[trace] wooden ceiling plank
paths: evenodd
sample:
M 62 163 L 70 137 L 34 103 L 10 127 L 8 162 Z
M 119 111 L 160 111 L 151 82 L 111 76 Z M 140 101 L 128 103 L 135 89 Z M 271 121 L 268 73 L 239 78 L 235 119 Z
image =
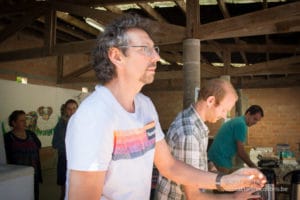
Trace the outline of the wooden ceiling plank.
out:
M 106 25 L 112 20 L 121 15 L 114 13 L 101 10 L 94 9 L 87 6 L 78 5 L 69 3 L 65 3 L 56 1 L 57 2 L 53 2 L 54 7 L 59 11 L 65 12 L 77 15 L 77 16 L 88 17 L 94 19 L 101 24 L 105 26 Z
M 169 0 L 150 0 L 152 1 L 146 0 L 100 0 L 102 1 L 96 0 L 89 0 L 89 5 L 98 6 L 116 5 L 129 4 L 141 3 L 154 2 L 158 2 L 171 1 Z M 74 0 L 72 0 L 73 3 Z
M 233 76 L 239 76 L 237 75 L 243 76 L 251 74 L 253 75 L 256 74 L 261 74 L 259 75 L 266 74 L 270 74 L 275 73 L 275 69 L 277 69 L 277 73 L 283 74 L 287 73 L 287 69 L 288 70 L 292 73 L 296 73 L 299 71 L 300 74 L 300 69 L 297 65 L 297 63 L 300 63 L 300 56 L 294 56 L 292 57 L 272 60 L 265 62 L 255 64 L 244 67 L 236 68 L 231 68 L 229 73 Z M 279 73 L 278 70 L 282 70 Z M 296 64 L 296 65 L 292 65 L 295 64 Z
M 53 54 L 51 55 L 45 52 L 43 48 L 37 48 L 29 49 L 17 50 L 6 52 L 0 52 L 0 62 L 35 58 L 56 55 L 60 55 L 80 53 L 89 53 L 93 47 L 96 43 L 96 39 L 90 39 L 90 40 L 58 44 L 57 43 L 53 49 Z M 263 53 L 267 51 L 267 50 L 272 53 L 283 53 L 281 52 L 290 53 L 300 53 L 300 47 L 296 45 L 277 45 L 273 44 L 269 45 L 251 44 L 219 44 L 221 49 L 227 49 L 232 52 L 243 51 L 253 53 Z M 160 46 L 161 52 L 168 51 L 182 52 L 182 45 L 177 43 L 169 46 L 165 45 Z M 215 52 L 215 47 L 211 45 L 201 44 L 201 52 Z M 162 54 L 162 57 L 167 56 Z
M 68 42 L 71 40 L 69 39 L 64 35 L 63 35 L 58 32 L 57 35 L 57 39 L 61 41 L 62 42 Z M 30 27 L 29 25 L 30 29 L 34 30 L 42 34 L 44 33 L 44 28 L 39 27 L 35 25 L 30 25 Z
M 275 26 L 277 30 L 284 33 L 285 32 L 299 32 L 300 30 L 300 19 L 299 17 L 296 19 L 291 19 L 281 22 L 275 23 Z
M 57 18 L 58 18 L 76 27 L 85 31 L 86 32 L 96 36 L 100 33 L 100 31 L 90 26 L 86 23 L 72 16 L 67 13 L 62 12 L 58 11 L 56 12 Z
M 226 5 L 224 0 L 217 0 L 219 7 L 224 17 L 225 18 L 229 18 L 231 17 Z M 244 62 L 244 63 L 248 64 L 247 58 L 245 52 L 241 51 L 242 52 L 238 52 L 240 53 L 242 58 Z M 238 38 L 234 38 L 235 43 L 239 43 L 240 41 L 240 39 Z
M 49 4 L 48 2 L 32 2 L 20 1 L 16 4 L 12 5 L 8 6 L 9 5 L 1 6 L 0 7 L 0 17 L 9 16 L 20 15 L 24 15 L 30 10 L 37 10 L 42 9 L 50 5 Z
M 244 63 L 247 64 L 249 63 L 245 52 L 243 51 L 239 51 L 240 54 Z M 235 42 L 235 43 L 240 44 L 238 43 L 243 43 L 243 41 L 242 41 L 238 38 L 234 38 Z
M 300 30 L 300 25 L 296 23 L 300 18 L 300 2 L 295 2 L 287 4 L 246 14 L 218 21 L 200 25 L 200 30 L 201 30 L 197 36 L 198 39 L 204 40 L 236 37 L 247 36 L 259 35 L 279 33 L 294 32 Z M 288 27 L 281 27 L 280 24 L 287 21 L 291 21 L 290 26 Z
M 85 40 L 89 39 L 85 36 L 71 29 L 64 27 L 66 26 L 57 25 L 56 27 L 58 28 L 56 29 L 67 34 L 71 35 L 71 36 L 80 40 Z M 44 24 L 45 22 L 45 20 L 41 17 L 42 18 L 39 18 L 36 20 Z
M 238 44 L 218 43 L 219 51 L 222 52 L 225 50 L 228 50 L 232 52 L 238 52 L 242 51 L 250 53 L 266 53 L 264 52 L 268 51 L 271 53 L 283 53 L 281 52 L 288 53 L 300 53 L 300 49 L 299 45 L 287 44 L 289 45 L 283 44 L 267 44 L 269 45 L 263 44 L 251 44 L 243 42 L 239 42 Z M 161 52 L 166 51 L 173 52 L 182 52 L 182 45 L 183 44 L 179 43 L 178 44 L 164 45 L 160 45 L 160 48 Z M 201 43 L 201 52 L 216 52 L 216 48 L 214 45 Z
M 228 75 L 229 71 L 229 69 L 231 66 L 231 52 L 229 51 L 225 51 L 224 54 L 224 64 L 223 71 L 224 75 Z
M 36 10 L 32 10 L 28 11 L 26 16 L 22 17 L 22 18 L 15 21 L 11 24 L 7 26 L 4 30 L 0 32 L 0 43 L 2 42 L 19 31 L 23 29 L 33 23 L 35 19 L 41 16 L 46 10 L 41 8 L 42 9 Z
M 157 45 L 170 44 L 179 43 L 183 41 L 185 32 L 185 28 L 181 26 L 174 25 L 165 23 L 161 23 L 154 21 L 150 21 L 151 33 L 152 37 L 154 41 Z
M 251 68 L 264 68 L 261 66 L 265 63 L 267 63 L 267 65 L 265 65 L 265 68 L 268 69 L 273 67 L 271 66 L 275 67 L 273 66 L 278 66 L 284 68 L 285 65 L 295 64 L 300 63 L 300 55 L 296 56 L 292 56 L 292 57 L 278 59 L 270 60 L 267 62 L 259 63 L 251 65 Z
M 268 8 L 268 4 L 267 0 L 263 0 L 262 5 L 263 3 L 263 8 L 266 9 Z M 270 44 L 271 42 L 269 36 L 270 35 L 265 35 L 266 44 Z M 266 51 L 266 60 L 268 61 L 270 57 L 270 55 L 269 51 Z
M 269 45 L 261 44 L 247 44 L 243 43 L 235 44 L 219 44 L 221 50 L 226 49 L 232 52 L 237 52 L 242 51 L 252 53 L 264 53 L 267 51 L 269 51 L 271 53 L 283 53 L 281 52 L 289 53 L 293 53 L 300 52 L 300 47 L 297 45 L 274 44 L 267 44 Z M 201 52 L 214 52 L 215 50 L 215 48 L 213 46 L 205 44 L 201 44 Z
M 218 5 L 225 19 L 226 18 L 230 18 L 231 17 L 229 13 L 226 5 L 224 0 L 217 0 Z
M 167 21 L 156 11 L 147 3 L 137 3 L 137 5 L 141 8 L 153 18 L 158 21 L 160 22 L 164 22 L 167 23 Z
M 180 7 L 180 8 L 183 12 L 184 13 L 186 14 L 186 4 L 184 0 L 175 0 L 176 5 Z
M 46 17 L 45 24 L 45 29 L 44 36 L 45 34 L 44 40 L 44 44 L 45 46 L 48 50 L 49 54 L 51 54 L 56 43 L 56 31 L 57 23 L 55 10 L 51 8 L 51 9 L 47 10 L 49 11 L 47 12 L 46 13 L 45 19 Z
M 223 52 L 222 54 L 222 52 L 224 49 L 221 51 L 221 49 L 219 43 L 213 40 L 208 40 L 210 41 L 207 41 L 209 45 L 213 47 L 214 49 L 213 53 L 214 52 L 215 52 L 221 61 L 224 62 Z M 229 50 L 225 50 L 226 52 L 227 51 Z
M 54 2 L 54 5 L 56 9 L 62 11 L 67 12 L 78 15 L 84 17 L 89 17 L 96 20 L 97 21 L 101 24 L 103 25 L 107 25 L 110 21 L 121 15 L 114 13 L 101 10 L 98 10 L 90 8 L 86 6 L 81 6 L 77 5 L 58 2 Z M 182 41 L 184 37 L 185 28 L 181 26 L 174 25 L 166 23 L 159 23 L 155 21 L 150 20 L 150 26 L 154 28 L 152 28 L 154 41 L 158 44 L 168 44 L 177 43 Z
M 119 8 L 115 6 L 111 6 L 107 5 L 109 6 L 104 6 L 104 8 L 111 12 L 119 14 L 123 14 L 123 11 Z
M 206 76 L 203 77 L 218 77 L 222 75 L 224 75 L 223 70 L 221 67 L 217 67 L 210 65 L 212 64 L 206 63 L 201 63 L 201 74 L 202 72 L 201 76 L 202 78 L 202 74 Z
M 296 77 L 281 77 L 279 78 L 273 78 L 268 80 L 266 79 L 262 81 L 261 79 L 242 79 L 240 83 L 239 84 L 239 88 L 276 88 L 284 86 L 285 87 L 292 87 L 296 86 L 299 87 L 300 83 L 300 79 Z M 233 79 L 232 82 L 234 81 Z

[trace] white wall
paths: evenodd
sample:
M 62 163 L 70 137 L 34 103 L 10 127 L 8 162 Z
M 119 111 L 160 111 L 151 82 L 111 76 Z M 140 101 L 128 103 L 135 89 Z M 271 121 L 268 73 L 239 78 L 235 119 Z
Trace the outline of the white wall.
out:
M 52 107 L 53 111 L 48 120 L 43 120 L 41 116 L 38 115 L 38 121 L 37 126 L 43 131 L 38 131 L 36 132 L 42 143 L 43 147 L 47 146 L 51 146 L 52 132 L 44 131 L 53 129 L 60 115 L 60 107 L 66 100 L 71 98 L 76 100 L 79 104 L 86 95 L 81 95 L 81 91 L 68 89 L 64 89 L 56 87 L 41 86 L 37 85 L 29 84 L 24 84 L 18 83 L 14 81 L 9 81 L 0 79 L 0 120 L 1 124 L 3 124 L 6 131 L 10 130 L 10 129 L 7 123 L 9 115 L 15 110 L 24 110 L 26 114 L 32 111 L 37 112 L 37 109 L 41 106 L 48 107 Z

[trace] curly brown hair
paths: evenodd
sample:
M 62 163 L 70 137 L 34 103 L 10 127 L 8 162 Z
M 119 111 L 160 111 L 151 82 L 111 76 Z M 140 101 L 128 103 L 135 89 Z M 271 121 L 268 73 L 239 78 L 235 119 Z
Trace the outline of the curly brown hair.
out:
M 94 69 L 97 77 L 101 84 L 104 84 L 108 82 L 116 76 L 115 66 L 113 64 L 110 60 L 108 56 L 108 52 L 111 47 L 117 47 L 124 46 L 128 45 L 127 31 L 131 29 L 136 28 L 144 30 L 150 36 L 149 20 L 140 16 L 136 14 L 129 14 L 121 15 L 121 17 L 113 21 L 112 23 L 105 27 L 105 31 L 100 35 L 97 40 L 96 45 L 92 53 L 92 66 Z M 121 48 L 120 50 L 125 54 L 127 49 Z

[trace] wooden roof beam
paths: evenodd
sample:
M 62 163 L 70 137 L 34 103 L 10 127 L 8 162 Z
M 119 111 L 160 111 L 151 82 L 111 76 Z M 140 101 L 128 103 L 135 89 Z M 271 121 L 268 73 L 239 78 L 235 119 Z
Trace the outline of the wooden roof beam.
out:
M 186 14 L 186 4 L 184 0 L 175 0 L 176 5 L 180 7 L 180 8 L 183 12 L 184 13 Z
M 104 6 L 104 8 L 111 12 L 118 14 L 123 14 L 123 11 L 119 8 L 115 6 L 111 6 L 107 5 L 109 6 Z
M 154 19 L 160 22 L 164 22 L 167 23 L 167 21 L 156 11 L 147 3 L 137 3 L 137 5 L 141 8 L 147 13 Z
M 228 18 L 230 18 L 231 17 L 229 12 L 227 8 L 224 0 L 217 0 L 218 4 L 219 7 L 225 19 Z M 244 62 L 244 63 L 248 64 L 248 62 L 245 52 L 241 51 L 238 53 L 240 53 L 242 58 Z M 240 39 L 238 38 L 234 38 L 235 43 L 239 43 L 240 41 Z
M 295 32 L 300 31 L 300 2 L 295 2 L 275 7 L 242 15 L 221 20 L 218 21 L 200 25 L 199 29 L 201 30 L 196 37 L 202 40 L 216 39 L 237 37 L 269 34 L 280 33 Z
M 118 14 L 101 10 L 97 10 L 86 6 L 82 6 L 78 5 L 70 4 L 59 2 L 54 2 L 54 7 L 58 10 L 71 13 L 80 16 L 85 17 L 89 17 L 96 20 L 97 21 L 101 24 L 105 26 L 106 25 L 112 20 L 121 15 L 119 14 Z M 170 24 L 166 23 L 161 23 L 151 20 L 149 21 L 152 28 L 152 32 L 154 40 L 157 44 L 169 44 L 181 42 L 183 40 L 185 32 L 185 27 Z
M 9 37 L 33 23 L 35 19 L 43 15 L 46 10 L 45 8 L 38 8 L 40 9 L 36 9 L 27 11 L 26 15 L 20 18 L 19 18 L 12 23 L 6 27 L 0 33 L 0 43 L 7 39 Z
M 95 38 L 90 40 L 57 44 L 53 48 L 52 54 L 50 54 L 43 48 L 36 48 L 17 50 L 5 52 L 0 52 L 0 62 L 20 60 L 37 58 L 41 57 L 63 55 L 68 54 L 85 53 L 89 53 L 92 49 L 96 42 Z M 294 54 L 300 54 L 300 47 L 296 45 L 276 45 L 274 44 L 270 45 L 248 44 L 219 44 L 220 49 L 228 50 L 232 52 L 237 52 L 242 50 L 247 52 L 254 53 L 263 53 L 267 51 L 274 53 L 282 53 L 282 52 Z M 182 44 L 174 44 L 169 46 L 163 45 L 160 46 L 162 54 L 163 59 L 164 57 L 163 52 L 182 52 Z M 215 47 L 205 44 L 201 44 L 201 52 L 215 52 Z M 167 61 L 170 58 L 166 57 Z
M 81 29 L 90 34 L 97 36 L 100 32 L 100 31 L 92 27 L 86 23 L 68 14 L 63 12 L 58 11 L 56 12 L 57 18 L 58 18 L 72 25 Z
M 4 5 L 0 6 L 0 17 L 9 16 L 20 15 L 20 14 L 24 15 L 29 12 L 27 11 L 34 10 L 39 10 L 44 8 L 48 6 L 50 4 L 47 2 L 33 2 L 21 1 L 17 1 L 21 3 L 19 3 L 12 5 Z
M 300 73 L 300 56 L 294 56 L 292 57 L 272 60 L 265 62 L 255 64 L 246 66 L 247 67 L 234 68 L 230 68 L 229 73 L 230 75 L 235 76 L 240 76 L 251 75 L 255 74 L 256 75 L 277 74 L 279 74 Z
M 66 28 L 65 26 L 57 25 L 56 24 L 56 29 L 60 31 L 68 34 L 75 38 L 79 39 L 80 40 L 87 40 L 88 38 L 82 34 L 79 33 L 71 29 Z M 45 22 L 44 18 L 40 17 L 42 18 L 40 18 L 36 20 L 44 24 Z

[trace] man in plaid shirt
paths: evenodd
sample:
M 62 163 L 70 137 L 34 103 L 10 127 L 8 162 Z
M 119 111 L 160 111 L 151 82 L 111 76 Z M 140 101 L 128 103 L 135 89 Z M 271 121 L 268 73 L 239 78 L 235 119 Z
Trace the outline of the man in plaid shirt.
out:
M 197 102 L 179 113 L 171 125 L 167 133 L 165 138 L 172 154 L 175 158 L 184 162 L 196 168 L 203 170 L 208 171 L 207 150 L 209 130 L 205 123 L 206 122 L 214 123 L 220 119 L 226 117 L 228 112 L 231 110 L 238 98 L 234 88 L 229 82 L 221 79 L 212 79 L 205 84 L 205 86 L 200 89 Z M 255 198 L 258 196 L 250 194 L 254 191 L 245 191 L 226 194 L 218 194 L 208 193 L 203 190 L 189 186 L 180 185 L 160 175 L 156 190 L 156 200 L 179 200 L 190 199 L 194 200 L 199 199 L 242 199 Z

